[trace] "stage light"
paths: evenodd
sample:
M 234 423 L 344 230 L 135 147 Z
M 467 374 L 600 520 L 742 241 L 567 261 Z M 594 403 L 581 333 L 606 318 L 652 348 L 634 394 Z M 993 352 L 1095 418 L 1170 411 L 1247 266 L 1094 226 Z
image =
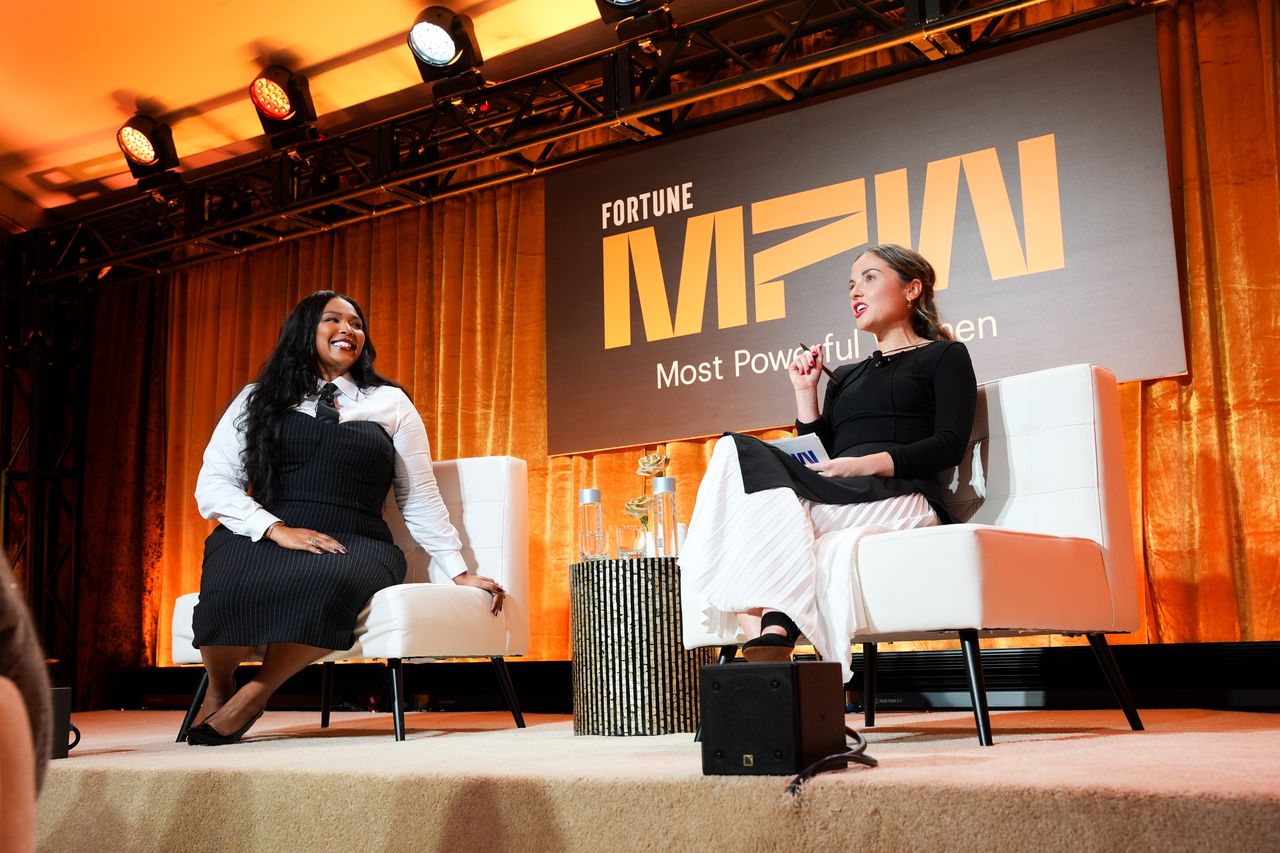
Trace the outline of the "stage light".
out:
M 614 25 L 618 39 L 626 41 L 670 29 L 674 23 L 669 10 L 670 0 L 595 0 L 603 23 Z
M 250 97 L 264 132 L 270 137 L 273 148 L 285 148 L 315 138 L 316 134 L 311 125 L 317 117 L 306 77 L 292 72 L 281 66 L 274 65 L 266 68 L 255 77 L 249 88 Z
M 615 24 L 626 19 L 650 13 L 657 10 L 666 8 L 669 4 L 669 0 L 595 0 L 602 19 L 606 24 Z
M 170 127 L 166 124 L 148 116 L 139 114 L 132 117 L 116 132 L 117 142 L 133 177 L 140 182 L 166 172 L 179 164 Z
M 118 142 L 123 152 L 129 160 L 137 164 L 147 166 L 154 165 L 158 158 L 154 147 L 145 134 L 129 125 L 120 129 L 118 133 Z
M 480 88 L 484 82 L 479 70 L 484 61 L 476 38 L 472 22 L 468 16 L 457 14 L 445 7 L 436 5 L 426 8 L 418 14 L 408 35 L 408 44 L 423 81 L 435 84 L 433 94 L 437 102 L 444 98 L 455 97 L 465 92 Z

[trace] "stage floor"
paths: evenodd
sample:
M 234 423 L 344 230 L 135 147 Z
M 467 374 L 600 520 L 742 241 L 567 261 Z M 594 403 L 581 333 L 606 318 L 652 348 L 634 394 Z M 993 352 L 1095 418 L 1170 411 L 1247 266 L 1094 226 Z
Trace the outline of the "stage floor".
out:
M 201 748 L 172 742 L 181 716 L 178 712 L 97 712 L 74 715 L 83 739 L 68 759 L 53 762 L 38 811 L 41 850 L 508 849 L 512 850 L 687 849 L 751 849 L 1020 850 L 1277 850 L 1280 841 L 1280 715 L 1190 710 L 1143 711 L 1147 732 L 1130 732 L 1120 711 L 993 712 L 994 747 L 978 747 L 970 714 L 961 712 L 879 714 L 877 728 L 863 731 L 880 766 L 827 774 L 807 784 L 799 800 L 785 794 L 786 777 L 704 777 L 699 747 L 688 734 L 628 738 L 576 737 L 566 716 L 528 715 L 529 728 L 517 731 L 506 713 L 420 713 L 407 717 L 408 741 L 394 742 L 388 714 L 335 713 L 330 730 L 320 730 L 316 713 L 268 712 L 241 745 Z

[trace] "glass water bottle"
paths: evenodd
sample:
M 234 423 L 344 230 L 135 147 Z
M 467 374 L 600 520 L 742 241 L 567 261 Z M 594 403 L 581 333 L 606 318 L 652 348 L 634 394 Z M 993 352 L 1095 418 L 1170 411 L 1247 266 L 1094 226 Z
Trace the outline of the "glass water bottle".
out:
M 579 495 L 579 560 L 584 561 L 604 559 L 607 555 L 600 490 L 595 488 L 581 489 Z
M 679 552 L 678 519 L 676 500 L 676 480 L 672 477 L 658 477 L 653 479 L 653 502 L 650 513 L 657 542 L 657 557 L 677 557 Z

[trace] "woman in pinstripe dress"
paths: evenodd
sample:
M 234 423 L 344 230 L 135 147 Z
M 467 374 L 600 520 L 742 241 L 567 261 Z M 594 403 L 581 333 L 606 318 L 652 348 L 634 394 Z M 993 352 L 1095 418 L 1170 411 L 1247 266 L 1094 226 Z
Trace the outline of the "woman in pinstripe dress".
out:
M 303 299 L 284 322 L 277 344 L 255 381 L 238 394 L 220 420 L 206 450 L 195 494 L 202 515 L 220 522 L 206 541 L 199 602 L 194 613 L 195 640 L 209 676 L 209 690 L 188 742 L 199 746 L 237 742 L 258 718 L 271 695 L 290 676 L 333 650 L 350 648 L 359 612 L 375 591 L 403 581 L 407 564 L 382 517 L 381 507 L 392 487 L 409 531 L 453 582 L 483 588 L 494 596 L 494 613 L 501 609 L 504 592 L 494 580 L 468 573 L 460 553 L 461 547 L 431 471 L 430 450 L 423 421 L 402 388 L 374 371 L 375 350 L 368 336 L 364 314 L 354 299 L 320 290 Z M 236 691 L 233 675 L 238 665 L 264 645 L 263 662 L 254 678 Z

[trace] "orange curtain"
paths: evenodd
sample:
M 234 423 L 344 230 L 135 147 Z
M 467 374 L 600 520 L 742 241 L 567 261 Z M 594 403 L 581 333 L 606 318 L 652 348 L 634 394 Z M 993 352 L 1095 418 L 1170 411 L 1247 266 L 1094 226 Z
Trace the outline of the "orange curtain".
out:
M 654 447 L 548 459 L 545 444 L 545 349 L 542 182 L 534 178 L 176 275 L 170 296 L 164 554 L 147 565 L 148 599 L 159 623 L 143 625 L 162 665 L 169 661 L 169 620 L 174 598 L 198 587 L 201 542 L 210 527 L 195 514 L 192 492 L 203 446 L 221 409 L 264 360 L 285 312 L 305 293 L 325 287 L 352 293 L 366 308 L 382 371 L 405 385 L 425 419 L 436 458 L 503 453 L 529 460 L 532 658 L 565 659 L 569 657 L 567 567 L 574 557 L 576 489 L 594 485 L 605 491 L 608 528 L 627 521 L 620 504 L 643 488 L 634 460 Z M 1129 384 L 1122 389 L 1137 554 L 1144 560 L 1147 619 L 1133 642 L 1280 640 L 1280 576 L 1276 486 L 1280 479 L 1269 445 L 1280 436 L 1280 363 L 1274 342 L 1280 337 L 1280 227 L 1277 223 L 1277 22 L 1272 0 L 1185 0 L 1156 12 L 1173 198 L 1191 369 L 1186 378 Z M 681 518 L 687 522 L 711 442 L 687 441 L 665 445 L 678 485 Z M 1115 287 L 1144 271 L 1116 269 Z M 605 389 L 600 405 L 622 404 Z M 1063 2 L 1060 11 L 1094 4 Z
M 168 321 L 165 289 L 159 280 L 142 280 L 107 288 L 93 295 L 94 336 L 89 346 L 88 412 L 92 424 L 86 435 L 81 551 L 80 555 L 78 625 L 81 647 L 76 662 L 77 708 L 120 707 L 110 694 L 116 672 L 155 664 L 158 608 L 162 600 L 156 587 L 164 537 L 165 391 Z
M 1276 125 L 1280 104 L 1280 30 L 1274 0 L 1185 0 L 1156 13 L 1175 223 L 1183 275 L 1184 311 L 1190 369 L 1187 377 L 1143 383 L 1125 388 L 1124 411 L 1130 433 L 1130 483 L 1137 497 L 1149 603 L 1147 634 L 1151 642 L 1280 640 L 1280 470 L 1273 444 L 1280 438 L 1280 138 Z M 1141 270 L 1117 270 L 1117 286 Z

